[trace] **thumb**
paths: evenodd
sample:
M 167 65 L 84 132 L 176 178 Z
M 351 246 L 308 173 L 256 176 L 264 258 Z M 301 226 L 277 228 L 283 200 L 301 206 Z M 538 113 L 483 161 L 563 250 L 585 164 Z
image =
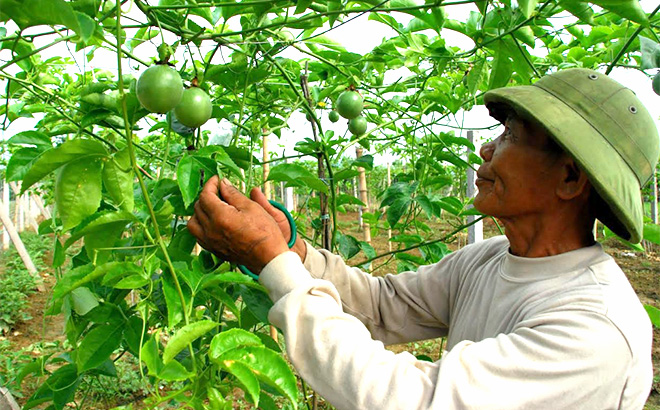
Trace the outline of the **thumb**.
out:
M 224 178 L 220 181 L 219 188 L 220 194 L 222 200 L 238 209 L 244 209 L 250 204 L 250 200 L 237 189 L 233 186 L 229 180 Z
M 260 189 L 255 187 L 251 190 L 250 195 L 251 199 L 258 204 L 263 208 L 277 221 L 282 217 L 282 213 L 277 209 L 273 206 L 270 203 L 264 194 Z

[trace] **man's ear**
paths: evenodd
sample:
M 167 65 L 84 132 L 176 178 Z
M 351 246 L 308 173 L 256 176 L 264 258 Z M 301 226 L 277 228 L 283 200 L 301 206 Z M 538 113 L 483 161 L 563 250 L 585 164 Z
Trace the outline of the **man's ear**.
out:
M 587 175 L 569 155 L 564 154 L 560 162 L 560 166 L 561 178 L 557 187 L 556 192 L 558 197 L 564 200 L 572 200 L 584 194 L 588 193 L 590 185 Z

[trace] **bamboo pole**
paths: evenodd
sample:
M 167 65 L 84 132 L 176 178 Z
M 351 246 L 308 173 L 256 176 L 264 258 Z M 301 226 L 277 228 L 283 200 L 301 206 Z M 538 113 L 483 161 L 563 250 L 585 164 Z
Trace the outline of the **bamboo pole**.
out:
M 387 167 L 387 187 L 388 189 L 391 185 L 391 164 L 388 160 Z M 392 250 L 392 243 L 390 240 L 392 237 L 392 230 L 390 226 L 388 229 L 388 246 L 390 253 Z
M 359 176 L 358 174 L 360 199 L 365 205 L 364 209 L 368 211 L 369 207 L 368 200 L 368 194 L 365 169 L 362 167 L 358 167 Z M 363 223 L 364 241 L 370 244 L 371 242 L 371 238 L 370 227 L 368 223 Z M 363 154 L 363 148 L 358 146 L 356 149 L 356 158 L 359 159 Z
M 33 194 L 31 194 L 31 196 L 35 204 L 39 210 L 42 216 L 47 219 L 51 219 L 53 217 L 52 216 L 49 210 L 45 207 L 41 198 Z
M 10 210 L 9 206 L 10 202 L 10 188 L 8 183 L 4 181 L 3 186 L 3 209 L 6 214 L 9 215 Z M 2 247 L 4 251 L 9 248 L 10 239 L 9 234 L 7 228 L 4 227 L 2 237 Z
M 15 227 L 6 211 L 6 208 L 3 202 L 0 206 L 0 221 L 8 232 L 11 239 L 18 253 L 31 276 L 35 278 L 37 285 L 37 289 L 41 292 L 45 291 L 45 287 L 42 279 L 39 275 L 37 270 L 28 253 Z

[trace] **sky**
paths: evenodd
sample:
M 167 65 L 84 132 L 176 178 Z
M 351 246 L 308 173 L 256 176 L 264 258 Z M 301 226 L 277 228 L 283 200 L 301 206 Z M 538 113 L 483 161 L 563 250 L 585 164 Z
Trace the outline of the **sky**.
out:
M 353 53 L 366 54 L 385 39 L 394 35 L 393 30 L 381 23 L 369 20 L 366 14 L 328 32 L 327 36 L 341 44 Z M 646 106 L 660 130 L 660 97 L 652 91 L 650 78 L 637 70 L 617 68 L 611 73 L 611 77 L 633 90 Z M 297 141 L 309 134 L 309 125 L 302 114 L 295 113 L 289 122 L 290 129 L 283 129 L 281 140 L 271 136 L 274 155 L 284 154 L 289 155 L 294 154 L 293 147 Z M 489 117 L 484 106 L 475 106 L 470 112 L 459 112 L 453 120 L 453 125 L 480 128 L 495 125 L 496 121 Z M 98 50 L 92 63 L 94 67 L 116 72 L 116 55 L 110 51 Z M 442 34 L 448 45 L 457 46 L 463 49 L 470 49 L 474 44 L 470 38 L 449 30 L 444 30 Z M 62 46 L 54 47 L 42 53 L 44 59 L 57 55 L 66 56 L 73 56 L 80 66 L 84 65 L 84 52 L 77 53 Z M 0 139 L 8 138 L 21 131 L 31 129 L 36 121 L 28 119 L 19 119 L 10 125 L 7 131 L 0 131 Z M 471 11 L 478 11 L 474 4 L 447 7 L 450 18 L 465 21 Z M 333 124 L 328 121 L 326 116 L 322 116 L 324 129 L 331 129 L 342 135 L 346 130 L 346 124 L 343 120 Z M 146 43 L 136 49 L 136 54 L 145 59 L 156 54 L 155 45 Z M 145 68 L 124 60 L 122 69 L 126 73 L 132 73 L 137 77 Z M 203 127 L 215 134 L 224 133 L 229 126 L 225 124 L 218 124 L 212 120 Z M 399 77 L 407 77 L 410 73 L 404 68 L 390 73 L 385 82 L 392 81 Z M 649 13 L 656 5 L 656 0 L 641 0 L 642 7 Z M 283 56 L 295 59 L 303 59 L 304 55 L 290 48 Z M 400 13 L 393 13 L 394 17 L 405 26 L 412 16 Z M 142 15 L 134 5 L 132 8 L 123 10 L 129 15 L 141 19 Z M 498 130 L 478 132 L 484 140 L 498 135 Z M 391 156 L 377 156 L 375 162 L 380 163 L 391 161 Z M 557 19 L 565 25 L 573 16 L 567 15 Z M 540 46 L 531 52 L 537 55 L 544 51 Z M 0 58 L 8 59 L 7 50 L 0 52 Z M 209 26 L 206 21 L 199 19 L 197 24 Z M 464 131 L 454 130 L 457 134 L 465 136 Z M 172 35 L 167 41 L 175 41 Z M 430 32 L 428 36 L 434 36 L 435 32 Z M 449 127 L 438 130 L 449 131 Z M 8 27 L 8 32 L 12 31 L 12 27 Z M 35 31 L 42 30 L 38 26 Z M 203 54 L 209 50 L 202 50 Z M 36 47 L 40 45 L 37 40 Z

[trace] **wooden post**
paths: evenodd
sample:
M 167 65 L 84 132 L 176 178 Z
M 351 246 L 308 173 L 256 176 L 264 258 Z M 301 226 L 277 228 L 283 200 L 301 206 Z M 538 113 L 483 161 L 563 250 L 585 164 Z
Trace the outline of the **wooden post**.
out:
M 358 167 L 358 171 L 359 173 L 358 178 L 359 184 L 360 200 L 365 204 L 364 208 L 368 211 L 369 207 L 368 200 L 368 192 L 366 178 L 366 173 L 364 167 Z M 364 241 L 371 244 L 371 239 L 370 228 L 369 224 L 363 223 L 364 233 Z M 363 148 L 358 146 L 356 149 L 356 158 L 360 158 L 363 154 Z
M 17 403 L 9 391 L 5 387 L 0 387 L 0 410 L 20 410 L 21 408 Z
M 9 215 L 10 210 L 9 206 L 10 202 L 10 188 L 8 183 L 4 182 L 3 185 L 3 209 L 6 214 Z M 8 233 L 7 227 L 3 228 L 2 242 L 2 246 L 3 250 L 8 249 L 10 241 L 9 233 Z
M 470 244 L 482 241 L 483 239 L 483 225 L 482 220 L 468 227 L 468 238 L 467 243 Z M 473 198 L 476 193 L 476 187 L 475 183 L 476 177 L 476 173 L 474 169 L 469 167 L 467 170 L 467 176 L 466 180 L 467 184 L 466 194 L 468 198 Z M 475 141 L 474 132 L 470 130 L 467 133 L 468 140 L 475 145 L 475 152 L 479 151 L 478 145 Z M 467 221 L 470 223 L 475 221 L 477 217 L 474 215 L 469 215 Z
M 388 160 L 387 167 L 387 187 L 385 188 L 389 188 L 391 185 L 391 164 Z M 388 246 L 390 253 L 392 250 L 392 243 L 390 240 L 392 237 L 392 231 L 391 227 L 389 228 L 388 229 Z
M 40 292 L 45 291 L 45 287 L 41 278 L 24 245 L 9 216 L 5 210 L 4 201 L 0 206 L 0 221 L 8 232 L 11 239 L 17 251 L 28 271 L 35 279 L 37 283 L 37 288 Z
M 44 218 L 48 219 L 52 218 L 52 216 L 49 210 L 45 207 L 41 198 L 33 194 L 31 194 L 31 196 L 35 204 Z
M 353 196 L 357 198 L 359 198 L 357 177 L 352 179 L 353 185 Z M 360 205 L 358 208 L 358 225 L 360 230 L 364 229 L 363 228 L 362 208 Z

